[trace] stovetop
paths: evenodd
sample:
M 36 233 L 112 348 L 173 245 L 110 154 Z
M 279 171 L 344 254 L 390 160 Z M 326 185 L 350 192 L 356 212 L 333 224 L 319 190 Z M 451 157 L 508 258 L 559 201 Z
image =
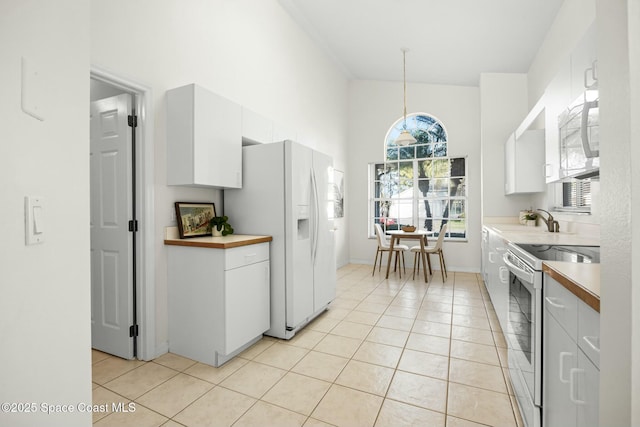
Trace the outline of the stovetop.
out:
M 538 244 L 510 244 L 510 249 L 529 264 L 537 270 L 541 269 L 542 261 L 556 261 L 576 263 L 600 263 L 600 246 L 582 246 L 560 245 Z

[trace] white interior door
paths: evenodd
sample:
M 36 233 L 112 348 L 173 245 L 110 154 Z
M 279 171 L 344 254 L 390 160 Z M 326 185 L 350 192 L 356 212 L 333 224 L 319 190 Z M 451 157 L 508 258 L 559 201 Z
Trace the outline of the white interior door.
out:
M 133 322 L 133 301 L 132 252 L 133 243 L 128 221 L 132 219 L 132 159 L 131 130 L 128 123 L 132 100 L 129 93 L 91 102 L 91 130 L 90 151 L 91 185 L 91 253 L 92 347 L 128 359 L 134 358 L 133 343 L 129 330 Z

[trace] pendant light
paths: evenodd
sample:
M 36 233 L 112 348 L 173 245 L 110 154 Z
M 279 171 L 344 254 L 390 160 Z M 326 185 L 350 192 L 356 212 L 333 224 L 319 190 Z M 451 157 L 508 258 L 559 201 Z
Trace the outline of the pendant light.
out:
M 404 116 L 403 129 L 398 137 L 394 141 L 396 145 L 401 146 L 405 146 L 416 142 L 416 140 L 407 129 L 406 118 L 407 113 L 406 110 L 406 52 L 409 50 L 406 48 L 402 48 L 401 50 L 403 53 L 403 64 L 404 102 Z

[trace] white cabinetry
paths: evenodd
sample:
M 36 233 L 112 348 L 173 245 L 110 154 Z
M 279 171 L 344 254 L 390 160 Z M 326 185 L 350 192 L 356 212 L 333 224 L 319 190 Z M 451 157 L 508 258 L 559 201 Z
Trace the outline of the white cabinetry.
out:
M 173 185 L 200 186 L 218 188 L 242 188 L 242 160 L 241 109 L 240 105 L 213 93 L 198 85 L 192 84 L 167 91 L 167 184 Z
M 599 393 L 599 314 L 552 278 L 545 273 L 544 280 L 543 385 L 543 427 L 586 426 L 597 426 L 599 419 L 598 413 Z
M 558 118 L 563 111 L 585 91 L 585 70 L 591 67 L 597 58 L 596 27 L 594 22 L 575 47 L 571 54 L 562 61 L 556 75 L 545 90 L 545 143 L 546 147 L 545 174 L 547 183 L 555 182 L 561 179 L 560 172 L 560 148 Z M 591 76 L 587 76 L 589 85 L 593 83 Z
M 169 323 L 169 349 L 173 353 L 215 366 L 219 366 L 261 337 L 270 326 L 270 290 L 269 243 L 260 243 L 226 249 L 219 249 L 185 246 L 168 246 Z
M 483 230 L 483 250 L 487 253 L 483 253 L 483 257 L 486 261 L 485 277 L 485 283 L 501 327 L 503 331 L 507 331 L 507 323 L 509 291 L 508 286 L 509 273 L 503 260 L 503 256 L 507 249 L 507 242 L 497 233 L 486 227 Z M 486 229 L 486 247 L 484 243 L 485 236 Z
M 505 144 L 505 194 L 528 193 L 543 192 L 546 188 L 542 172 L 545 161 L 545 155 L 544 130 L 528 130 L 523 132 L 518 139 L 513 132 Z

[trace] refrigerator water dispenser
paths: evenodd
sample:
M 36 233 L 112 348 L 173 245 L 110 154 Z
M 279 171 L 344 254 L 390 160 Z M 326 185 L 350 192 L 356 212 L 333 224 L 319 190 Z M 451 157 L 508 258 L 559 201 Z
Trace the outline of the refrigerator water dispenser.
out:
M 309 221 L 309 206 L 297 206 L 297 240 L 309 240 L 309 232 L 310 228 Z

